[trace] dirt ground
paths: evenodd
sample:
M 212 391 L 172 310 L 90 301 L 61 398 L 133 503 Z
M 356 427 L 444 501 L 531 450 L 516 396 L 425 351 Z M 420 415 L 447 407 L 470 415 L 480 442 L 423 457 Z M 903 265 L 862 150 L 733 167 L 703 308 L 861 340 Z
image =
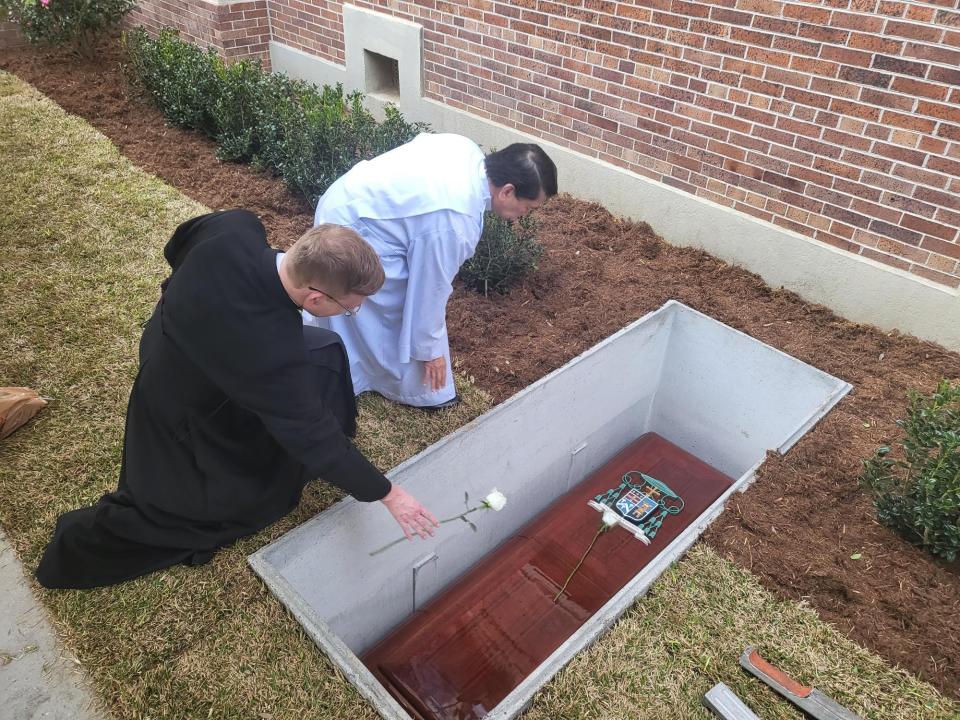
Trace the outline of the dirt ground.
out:
M 545 252 L 538 270 L 506 296 L 486 299 L 457 287 L 448 307 L 448 323 L 455 363 L 501 401 L 671 297 L 853 384 L 852 393 L 784 457 L 770 456 L 753 487 L 734 501 L 704 537 L 712 546 L 759 577 L 765 586 L 782 595 L 804 601 L 857 642 L 932 683 L 948 695 L 960 698 L 960 573 L 908 545 L 876 522 L 870 501 L 857 485 L 860 462 L 878 446 L 899 437 L 894 421 L 906 412 L 908 390 L 932 391 L 941 376 L 960 380 L 960 356 L 936 345 L 843 320 L 824 307 L 807 303 L 792 293 L 769 287 L 756 276 L 700 251 L 667 246 L 646 224 L 619 220 L 599 205 L 560 195 L 538 213 Z M 126 88 L 116 44 L 104 44 L 100 57 L 91 64 L 63 54 L 22 49 L 0 51 L 0 67 L 25 79 L 66 109 L 98 127 L 135 163 L 212 208 L 246 207 L 261 215 L 275 245 L 287 245 L 311 224 L 312 209 L 275 179 L 245 167 L 218 161 L 209 140 L 166 126 L 159 113 Z

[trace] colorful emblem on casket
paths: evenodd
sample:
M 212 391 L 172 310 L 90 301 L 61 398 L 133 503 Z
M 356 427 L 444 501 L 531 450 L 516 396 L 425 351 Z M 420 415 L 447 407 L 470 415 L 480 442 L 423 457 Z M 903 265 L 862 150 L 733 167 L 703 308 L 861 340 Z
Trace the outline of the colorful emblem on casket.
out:
M 658 507 L 657 503 L 653 498 L 642 494 L 637 488 L 630 488 L 628 491 L 616 500 L 616 509 L 620 515 L 633 522 L 638 523 Z
M 605 508 L 614 510 L 621 519 L 619 524 L 629 530 L 639 539 L 648 544 L 654 539 L 665 518 L 669 515 L 676 515 L 683 509 L 684 501 L 664 483 L 639 471 L 628 471 L 623 477 L 619 486 L 597 496 L 587 504 L 602 512 Z

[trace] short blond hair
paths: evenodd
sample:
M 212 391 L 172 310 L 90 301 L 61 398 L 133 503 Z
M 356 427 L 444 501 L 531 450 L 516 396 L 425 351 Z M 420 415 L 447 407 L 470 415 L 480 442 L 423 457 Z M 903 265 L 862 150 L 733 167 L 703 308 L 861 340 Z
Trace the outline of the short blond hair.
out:
M 353 294 L 368 296 L 377 292 L 386 280 L 380 258 L 370 245 L 356 232 L 351 228 L 333 224 L 323 224 L 312 228 L 302 235 L 289 250 L 286 258 L 290 276 L 297 287 L 316 286 L 325 291 L 338 296 Z

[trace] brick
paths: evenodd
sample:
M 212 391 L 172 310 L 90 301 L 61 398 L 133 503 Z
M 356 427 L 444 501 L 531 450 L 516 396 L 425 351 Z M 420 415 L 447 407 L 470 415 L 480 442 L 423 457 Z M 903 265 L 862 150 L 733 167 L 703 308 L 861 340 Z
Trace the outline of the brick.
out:
M 784 191 L 779 196 L 781 200 L 795 206 L 809 211 L 815 213 L 821 213 L 824 204 L 813 198 L 806 196 Z
M 735 209 L 763 220 L 770 222 L 773 218 L 772 214 L 743 203 L 738 203 L 734 205 Z
M 884 157 L 922 167 L 927 157 L 925 153 L 898 146 L 877 142 L 874 143 L 873 152 Z
M 817 111 L 812 119 L 817 124 L 826 129 L 836 128 L 839 124 L 842 117 L 836 114 L 822 111 Z
M 764 79 L 771 82 L 803 88 L 807 87 L 810 79 L 808 75 L 802 73 L 789 71 L 773 67 L 769 67 L 766 71 Z
M 960 12 L 950 12 L 946 10 L 938 10 L 935 17 L 935 22 L 947 27 L 960 28 Z
M 856 253 L 858 249 L 858 246 L 840 237 L 821 231 L 817 231 L 815 234 L 815 238 L 820 241 L 850 252 Z
M 948 93 L 948 89 L 939 85 L 935 85 L 930 83 L 899 76 L 894 78 L 890 89 L 895 91 L 936 100 L 945 100 Z M 960 72 L 957 77 L 960 78 Z
M 681 30 L 687 30 L 689 23 L 689 19 L 685 17 L 655 12 L 652 17 L 652 24 L 659 25 Z M 572 8 L 568 10 L 568 14 L 573 14 Z
M 858 49 L 869 51 L 873 53 L 884 53 L 893 54 L 900 53 L 903 49 L 905 42 L 886 38 L 877 35 L 858 33 L 851 33 L 851 35 L 848 41 L 848 46 Z
M 847 238 L 852 238 L 856 230 L 853 226 L 847 225 L 835 220 L 831 222 L 830 229 L 832 232 L 839 236 Z
M 900 2 L 888 0 L 882 0 L 879 4 L 876 11 L 877 13 L 891 17 L 902 17 L 906 10 L 906 5 L 904 2 Z
M 911 57 L 919 59 L 943 64 L 955 68 L 960 64 L 960 50 L 952 50 L 946 47 L 926 45 L 915 43 L 908 43 L 902 52 L 904 56 Z
M 956 177 L 960 177 L 960 161 L 953 160 L 936 156 L 930 156 L 927 163 L 926 167 L 931 170 L 938 172 L 942 172 Z
M 825 94 L 834 98 L 846 98 L 851 99 L 859 97 L 862 88 L 854 84 L 846 83 L 839 81 L 827 80 L 822 78 L 814 77 L 811 82 L 810 89 L 816 92 Z
M 957 234 L 957 228 L 951 227 L 934 222 L 930 220 L 914 216 L 914 215 L 905 214 L 902 219 L 901 224 L 910 229 L 926 235 L 932 236 L 947 241 L 952 240 Z
M 790 54 L 756 47 L 749 47 L 747 50 L 746 58 L 752 61 L 762 63 L 766 65 L 773 65 L 786 68 L 790 66 L 792 57 Z
M 866 52 L 845 47 L 838 47 L 826 45 L 822 49 L 820 55 L 821 60 L 831 61 L 843 64 L 869 68 L 873 58 L 872 52 Z
M 738 11 L 728 8 L 713 6 L 710 10 L 709 17 L 717 21 L 731 25 L 736 25 L 749 26 L 754 16 L 752 13 Z
M 804 23 L 800 25 L 799 32 L 800 37 L 820 42 L 836 44 L 842 45 L 846 43 L 850 35 L 849 31 L 831 27 L 826 27 Z
M 749 133 L 751 128 L 751 124 L 726 115 L 719 114 L 715 114 L 712 119 L 713 124 L 728 129 L 743 133 Z
M 915 115 L 907 115 L 889 111 L 884 111 L 882 118 L 882 122 L 888 125 L 892 125 L 901 128 L 918 132 L 932 133 L 937 122 Z
M 884 34 L 935 43 L 941 39 L 942 33 L 941 29 L 927 25 L 890 20 L 886 24 Z
M 774 40 L 772 47 L 777 50 L 780 50 L 795 54 L 806 55 L 817 57 L 820 51 L 820 44 L 796 38 L 777 36 Z
M 960 126 L 946 124 L 941 122 L 938 127 L 936 134 L 937 136 L 946 138 L 950 140 L 960 141 Z
M 843 80 L 886 89 L 890 86 L 892 79 L 891 75 L 850 66 L 842 66 L 839 71 L 838 77 Z
M 883 26 L 884 21 L 883 18 L 873 17 L 866 15 L 835 11 L 830 18 L 830 24 L 838 28 L 844 28 L 869 33 L 879 33 Z
M 841 154 L 840 159 L 849 164 L 880 172 L 889 172 L 894 163 L 892 161 L 885 159 L 863 154 L 846 148 Z
M 747 163 L 730 159 L 726 159 L 723 163 L 723 168 L 728 171 L 737 174 L 756 179 L 760 179 L 764 171 L 760 168 L 750 165 Z
M 916 103 L 915 99 L 911 97 L 889 93 L 869 88 L 864 88 L 860 94 L 859 99 L 862 102 L 903 111 L 912 111 Z
M 749 152 L 746 157 L 747 162 L 760 168 L 763 170 L 770 171 L 784 175 L 789 174 L 790 164 L 771 155 L 759 152 Z
M 734 58 L 724 57 L 722 66 L 724 70 L 741 75 L 745 75 L 755 77 L 762 77 L 765 69 L 763 65 L 757 64 Z
M 776 143 L 788 146 L 792 146 L 796 140 L 795 136 L 790 133 L 780 131 L 764 126 L 756 126 L 751 135 Z
M 955 276 L 945 274 L 916 265 L 910 268 L 910 272 L 916 274 L 943 285 L 953 288 L 957 287 L 959 279 Z
M 935 219 L 946 224 L 957 227 L 960 227 L 960 212 L 954 212 L 941 208 L 937 208 Z
M 830 11 L 826 9 L 803 4 L 785 4 L 782 13 L 784 17 L 825 25 L 829 23 L 830 17 Z
M 730 42 L 716 38 L 708 37 L 704 45 L 704 49 L 708 51 L 730 56 L 741 58 L 745 57 L 747 49 L 745 45 Z
M 929 252 L 918 247 L 892 239 L 885 237 L 880 237 L 876 247 L 877 251 L 890 253 L 892 255 L 917 263 L 926 263 L 930 256 Z
M 778 34 L 793 35 L 797 35 L 800 24 L 798 22 L 767 16 L 758 15 L 753 18 L 752 26 L 757 29 Z
M 729 37 L 731 41 L 744 44 L 748 46 L 754 46 L 768 48 L 772 45 L 775 36 L 771 34 L 739 27 L 735 27 L 730 30 Z
M 885 264 L 904 270 L 910 270 L 910 263 L 904 260 L 874 250 L 870 248 L 862 248 L 860 252 L 861 255 Z
M 794 103 L 825 109 L 829 107 L 830 97 L 826 95 L 805 91 L 797 88 L 789 87 L 784 87 L 783 98 Z
M 927 79 L 932 81 L 944 83 L 955 86 L 960 84 L 960 69 L 931 66 L 928 74 Z
M 935 253 L 956 259 L 960 259 L 960 246 L 955 242 L 946 242 L 935 238 L 927 237 L 922 240 L 921 247 Z
M 877 108 L 859 103 L 834 98 L 831 102 L 829 109 L 833 112 L 869 120 L 876 121 L 880 118 L 881 111 Z
M 747 76 L 742 76 L 740 83 L 740 87 L 751 92 L 773 97 L 780 97 L 784 90 L 783 86 L 777 83 L 768 82 Z
M 934 206 L 906 196 L 901 194 L 885 192 L 882 197 L 882 201 L 888 206 L 900 209 L 907 213 L 924 216 L 928 219 L 932 218 L 937 208 Z M 905 186 L 909 187 L 905 182 Z
M 860 228 L 864 229 L 868 228 L 871 222 L 871 218 L 831 204 L 826 204 L 823 209 L 822 214 L 856 228 Z M 827 193 L 830 191 L 824 191 L 818 188 L 814 188 L 818 192 Z M 831 194 L 836 195 L 836 193 Z
M 871 65 L 874 69 L 885 70 L 902 74 L 912 75 L 916 77 L 923 77 L 926 73 L 928 66 L 922 63 L 908 61 L 901 58 L 885 55 L 876 55 Z
M 764 182 L 795 192 L 802 193 L 807 184 L 797 179 L 769 171 L 764 171 L 761 180 Z
M 936 271 L 954 275 L 954 282 L 958 274 L 958 264 L 956 260 L 934 253 L 930 253 L 924 266 Z M 923 242 L 920 246 L 923 247 Z
M 859 198 L 876 202 L 880 201 L 881 191 L 864 185 L 862 181 L 853 181 L 842 178 L 834 178 L 833 188 L 841 192 L 854 196 L 855 200 Z
M 913 197 L 923 201 L 933 203 L 954 209 L 960 209 L 960 198 L 953 194 L 941 192 L 940 188 L 946 188 L 948 178 L 938 174 L 929 172 L 918 168 L 906 165 L 897 165 L 893 170 L 893 174 L 920 184 L 930 186 L 929 188 L 918 186 L 913 193 Z
M 922 238 L 922 234 L 878 219 L 872 219 L 868 229 L 874 232 L 900 241 L 914 246 L 918 246 Z
M 814 156 L 794 149 L 777 145 L 772 145 L 769 151 L 770 155 L 774 157 L 781 158 L 786 161 L 798 166 L 808 166 L 812 164 Z
M 823 138 L 825 141 L 848 147 L 862 151 L 868 151 L 873 142 L 869 139 L 861 136 L 829 129 L 824 131 Z
M 817 155 L 837 159 L 841 157 L 844 152 L 839 147 L 807 138 L 803 137 L 796 138 L 795 147 L 799 149 Z
M 919 101 L 917 105 L 916 112 L 928 116 L 935 117 L 955 123 L 960 123 L 960 107 L 948 105 L 943 105 L 925 101 Z
M 749 135 L 744 135 L 739 133 L 731 132 L 729 138 L 729 142 L 743 148 L 764 154 L 769 153 L 771 145 L 770 143 Z
M 872 186 L 879 187 L 899 193 L 906 197 L 912 194 L 916 187 L 914 184 L 892 176 L 887 174 L 882 174 L 870 171 L 864 171 L 862 178 L 862 182 Z M 910 209 L 905 206 L 897 206 L 906 209 Z
M 797 71 L 809 74 L 813 74 L 828 78 L 836 77 L 839 70 L 839 66 L 833 62 L 800 56 L 795 56 L 791 61 L 790 68 Z
M 737 7 L 739 10 L 769 15 L 780 15 L 782 11 L 784 3 L 774 0 L 738 0 Z
M 887 207 L 873 203 L 864 198 L 855 196 L 850 208 L 855 211 L 889 223 L 896 224 L 901 220 L 903 213 L 896 209 Z M 857 189 L 854 183 L 854 188 Z M 858 196 L 861 194 L 857 192 Z
M 776 124 L 777 128 L 788 132 L 803 136 L 814 138 L 819 138 L 821 133 L 821 128 L 817 125 L 810 123 L 801 122 L 783 117 L 779 117 Z

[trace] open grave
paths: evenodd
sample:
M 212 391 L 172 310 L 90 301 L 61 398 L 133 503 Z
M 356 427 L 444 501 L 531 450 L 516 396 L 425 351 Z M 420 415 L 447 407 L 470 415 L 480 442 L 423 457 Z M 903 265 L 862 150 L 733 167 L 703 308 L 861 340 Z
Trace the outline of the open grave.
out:
M 425 502 L 439 518 L 457 518 L 496 487 L 509 498 L 502 512 L 474 511 L 467 522 L 446 522 L 431 540 L 402 543 L 379 552 L 399 534 L 385 509 L 346 499 L 251 556 L 249 563 L 353 684 L 385 718 L 512 718 L 571 657 L 594 641 L 699 535 L 733 491 L 745 489 L 768 451 L 785 452 L 850 390 L 849 385 L 673 300 L 594 347 L 489 412 L 392 470 L 388 476 Z M 616 527 L 598 532 L 602 506 L 621 511 Z

